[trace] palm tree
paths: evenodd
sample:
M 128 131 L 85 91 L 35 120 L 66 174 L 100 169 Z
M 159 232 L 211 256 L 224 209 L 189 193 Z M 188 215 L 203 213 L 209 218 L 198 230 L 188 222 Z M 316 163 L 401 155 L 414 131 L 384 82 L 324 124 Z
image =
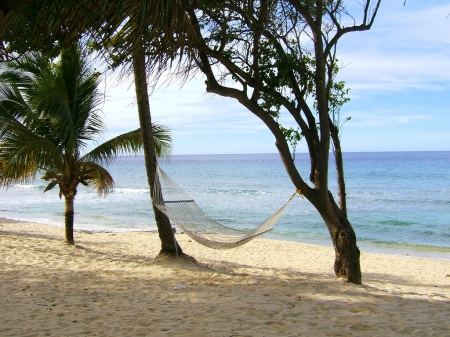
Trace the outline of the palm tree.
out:
M 93 35 L 91 43 L 106 57 L 105 61 L 114 69 L 120 68 L 122 75 L 128 76 L 132 74 L 134 78 L 138 114 L 143 138 L 143 149 L 148 181 L 150 189 L 150 198 L 153 199 L 153 189 L 155 178 L 157 152 L 151 140 L 153 135 L 147 78 L 151 76 L 158 78 L 164 70 L 173 60 L 175 53 L 180 57 L 184 41 L 176 37 L 174 30 L 175 26 L 180 25 L 179 17 L 183 6 L 177 1 L 169 1 L 153 2 L 151 6 L 146 2 L 127 1 L 121 3 L 119 11 L 112 5 L 108 9 L 112 14 L 105 15 L 111 18 L 108 24 L 103 26 Z M 152 204 L 161 244 L 160 255 L 185 256 L 180 246 L 174 236 L 170 221 L 165 214 Z
M 81 36 L 85 39 L 90 39 L 90 46 L 96 45 L 104 55 L 108 64 L 118 68 L 119 64 L 127 75 L 134 73 L 136 88 L 136 97 L 141 128 L 144 139 L 143 150 L 149 185 L 152 191 L 155 169 L 155 151 L 153 141 L 150 108 L 148 100 L 147 81 L 146 75 L 151 74 L 156 75 L 175 59 L 185 54 L 189 41 L 179 38 L 181 27 L 188 28 L 189 21 L 183 19 L 187 2 L 178 0 L 136 1 L 138 0 L 111 1 L 107 3 L 83 0 L 79 1 L 70 0 L 68 1 L 39 1 L 23 7 L 19 14 L 12 13 L 6 26 L 3 47 L 0 43 L 0 63 L 4 59 L 8 60 L 29 50 L 38 50 L 47 55 L 53 55 L 61 46 L 65 46 Z M 155 218 L 161 241 L 161 254 L 178 255 L 182 251 L 173 235 L 170 221 L 159 211 L 155 209 Z
M 13 184 L 35 180 L 37 173 L 43 172 L 41 179 L 49 182 L 44 192 L 58 186 L 60 199 L 63 195 L 65 199 L 65 237 L 67 243 L 73 244 L 74 201 L 79 183 L 90 187 L 103 197 L 114 188 L 113 178 L 102 165 L 108 165 L 116 156 L 128 153 L 136 153 L 142 150 L 142 137 L 140 129 L 123 134 L 103 143 L 86 153 L 89 145 L 95 143 L 105 128 L 101 115 L 102 94 L 98 89 L 99 75 L 89 67 L 87 60 L 79 46 L 72 46 L 61 52 L 59 62 L 53 63 L 39 55 L 29 55 L 8 65 L 8 69 L 2 72 L 0 76 L 0 186 L 7 187 Z M 153 124 L 153 142 L 158 156 L 170 153 L 171 139 L 168 129 L 160 125 Z

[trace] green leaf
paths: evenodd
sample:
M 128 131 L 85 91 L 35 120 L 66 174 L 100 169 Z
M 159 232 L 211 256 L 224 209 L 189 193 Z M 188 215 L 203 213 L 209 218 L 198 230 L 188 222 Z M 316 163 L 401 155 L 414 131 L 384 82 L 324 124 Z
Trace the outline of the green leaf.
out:
M 50 182 L 45 189 L 44 192 L 45 194 L 45 192 L 50 190 L 54 188 L 58 183 L 59 182 L 55 180 L 51 182 Z

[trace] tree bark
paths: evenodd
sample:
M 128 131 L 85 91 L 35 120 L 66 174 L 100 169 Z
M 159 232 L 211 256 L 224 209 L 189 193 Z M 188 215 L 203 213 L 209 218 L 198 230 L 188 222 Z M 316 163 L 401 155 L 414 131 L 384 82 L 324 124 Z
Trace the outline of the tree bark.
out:
M 340 209 L 336 203 L 333 196 L 330 191 L 323 192 L 317 189 L 306 188 L 303 180 L 294 178 L 299 176 L 297 169 L 292 165 L 286 165 L 287 162 L 292 160 L 289 150 L 286 146 L 280 146 L 285 143 L 280 139 L 277 143 L 277 147 L 286 169 L 292 181 L 297 189 L 301 189 L 305 197 L 310 201 L 320 214 L 326 225 L 331 237 L 335 252 L 335 256 L 334 269 L 336 277 L 345 279 L 348 283 L 361 284 L 362 280 L 360 264 L 360 251 L 357 245 L 356 235 L 348 219 L 345 211 Z
M 65 239 L 66 243 L 73 245 L 75 244 L 73 232 L 74 220 L 74 198 L 69 197 L 65 197 Z
M 331 136 L 334 146 L 334 152 L 336 169 L 337 175 L 338 191 L 340 208 L 347 218 L 346 190 L 346 186 L 345 184 L 344 171 L 343 156 L 341 146 L 340 144 L 339 131 L 338 127 L 337 127 L 330 122 L 331 128 L 330 127 Z
M 360 264 L 360 251 L 357 245 L 356 235 L 347 217 L 341 209 L 337 205 L 330 191 L 329 194 L 327 209 L 319 211 L 327 226 L 332 240 L 335 251 L 335 257 L 334 270 L 337 277 L 345 279 L 348 282 L 356 284 L 361 284 L 362 280 Z
M 140 124 L 143 141 L 144 155 L 148 182 L 150 189 L 150 197 L 153 201 L 153 195 L 156 167 L 156 155 L 154 146 L 153 135 L 151 124 L 151 117 L 150 106 L 148 96 L 144 49 L 137 47 L 133 59 L 133 66 L 137 104 Z M 159 254 L 178 255 L 182 254 L 182 250 L 175 239 L 171 225 L 169 220 L 159 209 L 154 206 L 152 201 L 153 209 L 161 243 L 161 249 Z

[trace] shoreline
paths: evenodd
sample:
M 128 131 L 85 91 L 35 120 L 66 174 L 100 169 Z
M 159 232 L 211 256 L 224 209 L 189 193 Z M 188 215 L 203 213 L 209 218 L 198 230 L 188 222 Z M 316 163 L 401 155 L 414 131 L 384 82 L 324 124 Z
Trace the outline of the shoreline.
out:
M 358 245 L 362 253 L 363 252 L 398 257 L 409 257 L 450 261 L 450 247 L 442 247 L 426 245 L 418 245 L 402 243 L 377 243 L 365 241 L 358 241 Z M 310 245 L 332 248 L 331 240 L 289 237 L 280 235 L 269 232 L 260 238 L 271 240 L 296 243 Z M 145 230 L 141 228 L 128 228 L 124 227 L 119 230 L 107 229 L 102 230 L 74 229 L 74 232 L 81 232 L 94 234 L 97 233 L 137 233 L 141 232 L 146 233 L 158 233 L 157 229 L 151 229 Z M 17 222 L 36 223 L 46 226 L 50 226 L 63 229 L 63 225 L 51 223 L 47 223 L 43 220 L 41 221 L 32 219 L 28 220 L 20 220 L 4 217 L 0 217 L 0 229 L 3 222 Z M 185 235 L 183 232 L 178 232 L 180 229 L 177 228 L 177 233 Z
M 362 252 L 361 258 L 363 285 L 357 286 L 335 279 L 333 269 L 334 253 L 333 248 L 259 238 L 233 250 L 212 250 L 193 242 L 186 234 L 177 237 L 185 253 L 196 259 L 198 263 L 183 259 L 156 258 L 160 247 L 158 234 L 148 232 L 94 233 L 75 232 L 75 247 L 63 243 L 64 233 L 62 228 L 34 223 L 14 221 L 6 222 L 1 218 L 0 245 L 0 336 L 6 336 L 180 336 L 313 336 L 449 336 L 448 307 L 450 300 L 450 262 L 409 257 L 395 257 Z

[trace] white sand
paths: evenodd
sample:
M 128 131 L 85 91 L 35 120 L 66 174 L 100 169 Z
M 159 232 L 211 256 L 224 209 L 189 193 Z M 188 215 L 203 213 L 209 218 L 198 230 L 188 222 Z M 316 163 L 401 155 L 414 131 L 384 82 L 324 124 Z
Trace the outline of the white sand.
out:
M 332 268 L 334 257 L 330 248 L 288 242 L 258 239 L 234 250 L 218 251 L 200 246 L 181 233 L 176 236 L 185 252 L 210 268 L 203 268 L 191 263 L 163 259 L 155 261 L 160 245 L 157 233 L 88 234 L 75 232 L 76 247 L 63 243 L 64 229 L 38 224 L 1 219 L 0 226 L 5 226 L 0 233 L 0 336 L 249 336 L 450 336 L 450 261 L 388 256 L 364 253 L 361 258 L 364 285 L 357 286 L 335 279 Z M 179 284 L 181 289 L 173 289 Z

